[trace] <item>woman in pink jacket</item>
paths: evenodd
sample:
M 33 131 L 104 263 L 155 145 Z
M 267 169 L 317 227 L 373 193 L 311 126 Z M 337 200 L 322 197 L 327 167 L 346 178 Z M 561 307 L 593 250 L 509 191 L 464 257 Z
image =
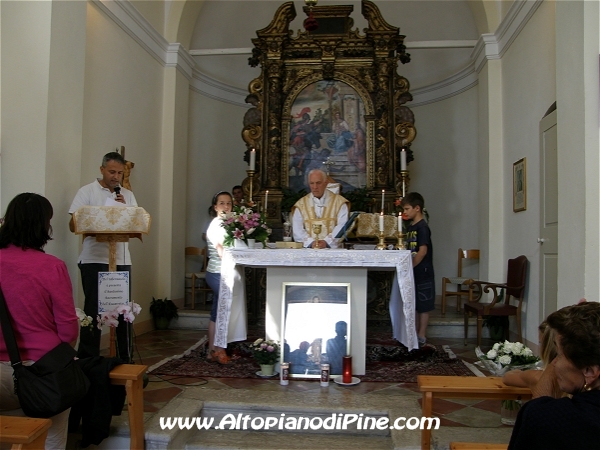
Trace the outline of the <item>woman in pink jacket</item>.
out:
M 51 238 L 50 220 L 53 214 L 52 206 L 46 198 L 37 194 L 23 193 L 16 196 L 9 204 L 0 230 L 0 283 L 12 321 L 14 331 L 21 357 L 24 362 L 31 364 L 62 342 L 75 344 L 80 329 L 75 310 L 71 283 L 66 266 L 60 259 L 44 253 L 43 248 Z M 24 416 L 13 388 L 12 369 L 3 336 L 0 333 L 0 414 Z M 51 418 L 52 424 L 46 442 L 46 449 L 64 449 L 66 445 L 69 409 Z

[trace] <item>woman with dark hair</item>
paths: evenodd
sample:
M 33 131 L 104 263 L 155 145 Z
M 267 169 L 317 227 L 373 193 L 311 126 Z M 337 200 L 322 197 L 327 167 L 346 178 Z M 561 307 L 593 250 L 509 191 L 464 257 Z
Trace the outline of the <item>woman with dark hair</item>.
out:
M 79 330 L 79 325 L 75 310 L 70 278 L 64 262 L 55 257 L 44 253 L 43 248 L 51 238 L 50 222 L 53 212 L 51 204 L 45 197 L 30 193 L 23 193 L 16 196 L 8 205 L 0 231 L 0 283 L 10 315 L 21 358 L 25 365 L 32 364 L 63 341 L 75 345 Z M 24 416 L 19 406 L 19 400 L 14 392 L 13 371 L 3 337 L 0 333 L 0 414 Z M 66 447 L 68 418 L 70 409 L 53 417 L 46 441 L 46 449 L 57 449 Z
M 600 433 L 600 302 L 587 302 L 563 308 L 547 317 L 548 326 L 554 330 L 557 355 L 552 362 L 556 380 L 561 390 L 573 397 L 554 398 L 547 396 L 537 398 L 526 403 L 520 410 L 511 438 L 509 449 L 536 449 L 553 450 L 598 448 Z
M 233 199 L 230 193 L 222 191 L 214 195 L 209 211 L 209 215 L 213 218 L 206 232 L 209 261 L 207 266 L 206 281 L 209 286 L 213 291 L 213 300 L 208 331 L 209 343 L 207 359 L 210 361 L 215 361 L 221 364 L 228 364 L 231 362 L 226 353 L 224 348 L 219 348 L 214 346 L 214 342 L 221 275 L 221 260 L 223 253 L 223 246 L 226 232 L 222 225 L 224 215 L 232 211 L 233 203 Z

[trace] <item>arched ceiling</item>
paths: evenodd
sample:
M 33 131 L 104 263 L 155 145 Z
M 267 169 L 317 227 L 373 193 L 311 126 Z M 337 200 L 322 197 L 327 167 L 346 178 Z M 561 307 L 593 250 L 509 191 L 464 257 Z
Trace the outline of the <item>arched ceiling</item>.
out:
M 411 90 L 420 89 L 443 82 L 472 64 L 471 56 L 476 42 L 482 33 L 489 32 L 488 24 L 497 25 L 507 7 L 498 4 L 513 2 L 448 0 L 425 1 L 395 0 L 374 0 L 388 24 L 401 28 L 400 33 L 406 35 L 405 43 L 413 60 L 408 64 L 399 66 L 398 72 L 411 82 Z M 261 73 L 259 68 L 251 68 L 247 63 L 252 38 L 256 37 L 256 31 L 265 27 L 270 23 L 276 10 L 284 2 L 267 0 L 260 1 L 248 0 L 201 1 L 202 6 L 193 8 L 198 15 L 190 39 L 189 49 L 195 60 L 199 71 L 209 79 L 236 90 L 245 90 L 249 82 Z M 322 1 L 318 5 L 338 4 L 353 5 L 354 27 L 362 31 L 367 25 L 361 13 L 360 1 Z M 295 1 L 297 16 L 290 27 L 296 35 L 306 17 L 302 10 L 304 1 Z M 182 14 L 182 23 L 190 24 L 191 20 L 188 14 Z M 186 42 L 182 35 L 178 33 L 181 42 Z

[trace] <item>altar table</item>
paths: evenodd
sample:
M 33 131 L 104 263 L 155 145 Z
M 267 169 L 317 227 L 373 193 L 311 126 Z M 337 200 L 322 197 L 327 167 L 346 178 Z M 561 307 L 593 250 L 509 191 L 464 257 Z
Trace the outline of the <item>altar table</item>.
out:
M 362 267 L 370 270 L 395 269 L 395 273 L 389 306 L 394 338 L 410 349 L 418 349 L 418 344 L 415 325 L 415 296 L 411 252 L 407 250 L 379 250 L 311 249 L 245 249 L 229 248 L 224 251 L 221 268 L 221 280 L 216 325 L 215 346 L 226 348 L 228 342 L 243 341 L 247 339 L 247 326 L 245 293 L 244 266 L 264 268 L 273 267 Z

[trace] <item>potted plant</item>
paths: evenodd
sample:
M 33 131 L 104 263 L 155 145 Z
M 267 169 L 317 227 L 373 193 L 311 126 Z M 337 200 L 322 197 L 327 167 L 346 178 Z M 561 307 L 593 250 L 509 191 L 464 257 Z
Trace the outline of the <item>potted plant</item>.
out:
M 274 374 L 274 364 L 278 361 L 280 350 L 278 342 L 271 340 L 265 340 L 260 338 L 251 344 L 251 349 L 255 359 L 261 367 L 261 376 L 270 376 Z
M 164 299 L 156 299 L 153 297 L 149 310 L 153 318 L 155 328 L 160 330 L 167 329 L 170 321 L 174 318 L 178 318 L 178 309 L 176 305 L 170 300 L 166 298 Z

